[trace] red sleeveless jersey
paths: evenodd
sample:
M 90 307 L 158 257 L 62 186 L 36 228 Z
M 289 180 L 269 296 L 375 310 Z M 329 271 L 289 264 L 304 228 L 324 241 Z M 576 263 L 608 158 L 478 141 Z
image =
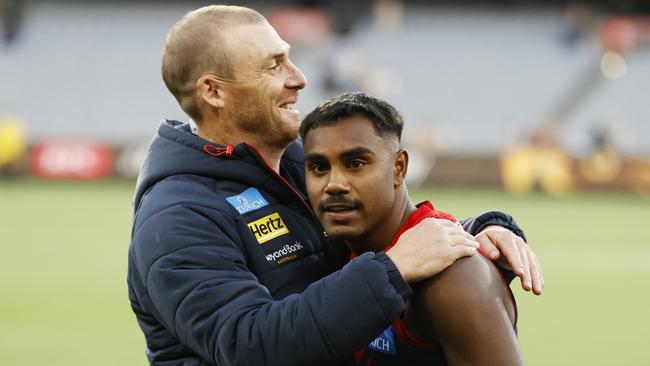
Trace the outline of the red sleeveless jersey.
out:
M 443 366 L 447 365 L 444 355 L 437 345 L 421 341 L 409 334 L 401 318 L 397 318 L 392 325 L 383 332 L 368 345 L 354 355 L 355 364 L 361 366 L 393 366 L 397 365 L 424 366 Z M 390 244 L 385 250 L 389 250 L 397 241 L 403 232 L 414 226 L 426 218 L 446 219 L 455 222 L 459 221 L 452 215 L 435 209 L 430 201 L 418 203 L 417 210 L 411 214 L 400 228 Z M 504 283 L 512 299 L 515 311 L 515 331 L 516 327 L 517 309 L 513 294 L 504 278 Z M 480 252 L 489 262 L 493 263 L 484 253 Z

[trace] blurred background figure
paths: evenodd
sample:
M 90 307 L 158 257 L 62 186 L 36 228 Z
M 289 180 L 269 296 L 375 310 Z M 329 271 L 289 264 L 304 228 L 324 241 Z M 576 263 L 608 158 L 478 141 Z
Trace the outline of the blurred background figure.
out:
M 512 150 L 505 151 L 501 158 L 501 168 L 504 187 L 511 193 L 517 195 L 524 195 L 530 193 L 533 189 L 538 188 L 542 191 L 557 196 L 563 196 L 569 193 L 573 189 L 572 174 L 572 162 L 570 156 L 559 143 L 554 130 L 547 125 L 542 125 L 532 132 L 529 144 Z
M 5 46 L 11 46 L 17 39 L 22 26 L 24 3 L 26 2 L 22 0 L 0 0 L 0 23 L 2 40 Z
M 591 150 L 585 158 L 579 162 L 579 169 L 582 176 L 591 182 L 604 184 L 613 180 L 621 173 L 622 165 L 622 159 L 619 148 L 617 147 L 609 127 L 601 127 L 593 128 L 591 137 L 592 139 L 592 145 Z
M 568 47 L 573 47 L 577 46 L 579 42 L 587 40 L 593 36 L 597 23 L 592 7 L 585 3 L 570 3 L 566 5 L 564 17 L 564 23 L 561 29 L 561 37 Z
M 24 166 L 23 164 L 26 153 L 26 140 L 24 128 L 22 123 L 17 116 L 9 114 L 0 115 L 0 178 L 14 177 L 24 173 Z

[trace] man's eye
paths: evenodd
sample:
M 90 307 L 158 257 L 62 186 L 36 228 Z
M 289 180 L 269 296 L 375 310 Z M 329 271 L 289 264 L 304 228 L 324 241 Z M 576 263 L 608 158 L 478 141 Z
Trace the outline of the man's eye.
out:
M 271 67 L 269 68 L 274 71 L 279 71 L 281 69 L 281 65 L 277 63 L 275 64 Z
M 309 169 L 313 172 L 318 174 L 323 173 L 327 171 L 327 166 L 324 164 L 318 163 L 314 162 L 316 163 L 312 163 L 309 165 Z
M 363 160 L 359 159 L 355 159 L 350 161 L 349 166 L 354 169 L 357 169 L 362 167 L 366 165 L 367 163 Z

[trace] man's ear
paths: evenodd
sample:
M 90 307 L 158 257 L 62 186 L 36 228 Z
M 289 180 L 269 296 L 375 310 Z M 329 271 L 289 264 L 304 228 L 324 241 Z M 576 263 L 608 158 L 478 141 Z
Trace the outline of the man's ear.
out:
M 394 160 L 394 186 L 397 187 L 403 184 L 406 177 L 409 158 L 408 153 L 405 149 L 400 149 L 396 154 Z
M 223 108 L 225 105 L 225 93 L 216 76 L 209 74 L 205 74 L 198 79 L 196 83 L 196 88 L 197 98 L 199 98 L 206 103 L 216 108 Z

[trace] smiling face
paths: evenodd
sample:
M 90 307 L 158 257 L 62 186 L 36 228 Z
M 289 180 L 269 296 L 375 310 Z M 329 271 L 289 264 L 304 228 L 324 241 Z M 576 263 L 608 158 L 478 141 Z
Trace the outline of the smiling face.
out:
M 389 244 L 402 219 L 404 208 L 405 191 L 403 184 L 408 159 L 405 151 L 399 150 L 398 137 L 391 134 L 382 137 L 378 135 L 371 121 L 365 116 L 357 114 L 328 125 L 310 129 L 304 137 L 306 179 L 309 198 L 319 219 L 330 236 L 345 240 L 349 243 L 362 242 L 365 247 L 374 246 L 374 250 L 380 250 Z M 361 251 L 353 246 L 356 251 Z
M 299 112 L 293 108 L 298 99 L 299 90 L 305 87 L 306 80 L 303 74 L 291 61 L 289 57 L 290 46 L 280 38 L 272 26 L 265 22 L 233 27 L 227 39 L 229 52 L 232 58 L 234 80 L 224 83 L 225 99 L 225 116 L 246 133 L 259 135 L 269 145 L 285 145 L 297 138 L 300 119 Z

